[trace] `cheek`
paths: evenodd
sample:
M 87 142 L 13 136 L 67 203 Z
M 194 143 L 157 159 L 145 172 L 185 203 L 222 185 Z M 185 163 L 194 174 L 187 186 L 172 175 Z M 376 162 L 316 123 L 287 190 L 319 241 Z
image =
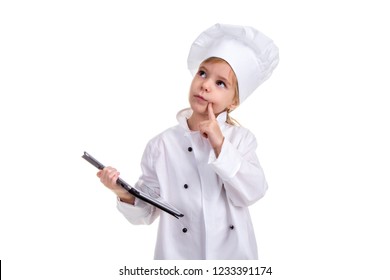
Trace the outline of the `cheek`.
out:
M 226 110 L 227 104 L 228 103 L 224 100 L 219 99 L 215 99 L 214 102 L 215 110 L 216 108 L 218 112 L 223 111 L 225 108 Z
M 231 106 L 234 102 L 234 97 L 230 98 L 230 95 L 228 98 L 225 94 L 225 96 L 221 97 L 217 100 L 215 101 L 218 102 L 218 106 L 220 110 L 224 110 Z
M 197 88 L 198 81 L 197 83 L 196 78 L 194 78 L 191 83 L 190 86 L 190 92 L 195 89 Z

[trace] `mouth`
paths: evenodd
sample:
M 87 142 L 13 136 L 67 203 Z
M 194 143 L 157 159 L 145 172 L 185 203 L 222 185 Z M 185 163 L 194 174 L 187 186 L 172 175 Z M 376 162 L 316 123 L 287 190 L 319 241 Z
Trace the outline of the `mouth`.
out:
M 194 95 L 195 98 L 200 101 L 207 102 L 207 100 L 201 96 L 199 95 Z

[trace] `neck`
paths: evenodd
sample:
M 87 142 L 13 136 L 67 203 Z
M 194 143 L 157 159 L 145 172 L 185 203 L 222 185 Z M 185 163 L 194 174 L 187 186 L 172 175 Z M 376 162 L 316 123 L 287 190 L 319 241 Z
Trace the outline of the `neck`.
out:
M 191 116 L 187 119 L 187 124 L 190 130 L 193 131 L 199 131 L 199 125 L 201 122 L 209 120 L 209 118 L 207 114 L 201 114 L 193 112 Z M 226 111 L 222 111 L 216 115 L 216 119 L 222 113 Z
M 204 121 L 208 120 L 208 117 L 206 116 L 204 117 L 199 115 L 195 115 L 195 113 L 193 113 L 189 119 L 187 121 L 188 126 L 190 130 L 195 131 L 199 131 L 199 124 Z

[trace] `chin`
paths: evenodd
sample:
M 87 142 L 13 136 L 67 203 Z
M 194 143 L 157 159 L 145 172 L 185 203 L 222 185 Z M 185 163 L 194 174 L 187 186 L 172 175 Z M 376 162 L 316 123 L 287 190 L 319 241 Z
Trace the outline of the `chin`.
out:
M 190 104 L 190 106 L 193 112 L 200 114 L 205 114 L 209 113 L 207 111 L 207 106 L 203 106 L 200 104 Z

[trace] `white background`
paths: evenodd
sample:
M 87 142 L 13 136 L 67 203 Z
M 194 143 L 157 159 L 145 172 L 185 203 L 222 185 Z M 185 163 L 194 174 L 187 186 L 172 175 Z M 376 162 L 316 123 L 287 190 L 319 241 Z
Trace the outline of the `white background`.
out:
M 86 150 L 104 163 L 118 168 L 126 181 L 134 183 L 140 174 L 139 161 L 146 143 L 153 136 L 176 123 L 176 111 L 188 106 L 187 95 L 191 77 L 186 67 L 187 53 L 192 42 L 200 32 L 217 22 L 254 26 L 272 38 L 280 49 L 280 64 L 270 79 L 234 113 L 234 117 L 257 136 L 259 156 L 270 186 L 267 195 L 251 208 L 262 264 L 274 267 L 273 279 L 389 279 L 390 243 L 389 216 L 390 158 L 389 107 L 390 23 L 386 1 L 208 1 L 102 1 L 1 1 L 0 6 L 0 175 L 0 255 L 4 279 L 121 279 L 116 272 L 125 265 L 146 265 L 152 260 L 157 225 L 132 227 L 117 211 L 114 195 L 102 186 L 95 176 L 96 170 L 80 157 Z

